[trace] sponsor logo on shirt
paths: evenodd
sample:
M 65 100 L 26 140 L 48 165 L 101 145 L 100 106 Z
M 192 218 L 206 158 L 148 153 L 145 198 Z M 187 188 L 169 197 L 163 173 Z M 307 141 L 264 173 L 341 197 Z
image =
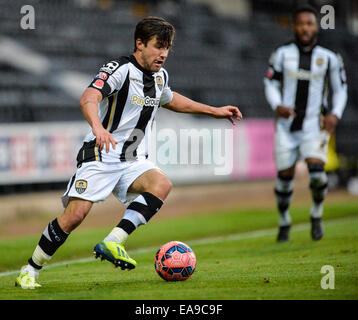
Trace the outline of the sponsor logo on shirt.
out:
M 310 71 L 302 69 L 299 69 L 298 72 L 291 71 L 287 71 L 287 75 L 295 79 L 302 80 L 308 80 L 319 79 L 323 77 L 323 72 L 313 73 Z
M 159 106 L 160 100 L 159 98 L 152 98 L 148 96 L 144 97 L 136 96 L 138 95 L 133 95 L 131 99 L 131 103 L 134 104 L 136 104 L 141 107 L 146 106 L 150 106 L 152 107 Z

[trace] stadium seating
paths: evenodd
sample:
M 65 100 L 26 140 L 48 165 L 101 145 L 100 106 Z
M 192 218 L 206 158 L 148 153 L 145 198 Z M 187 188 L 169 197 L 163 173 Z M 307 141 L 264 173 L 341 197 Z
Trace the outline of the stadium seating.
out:
M 79 100 L 59 88 L 54 80 L 57 73 L 68 70 L 79 72 L 92 77 L 103 63 L 118 56 L 130 54 L 133 46 L 132 32 L 138 19 L 131 1 L 109 1 L 110 7 L 106 9 L 100 9 L 97 4 L 101 1 L 85 1 L 65 0 L 38 1 L 34 4 L 36 15 L 36 30 L 21 30 L 20 25 L 20 9 L 23 4 L 21 0 L 1 1 L 0 22 L 0 37 L 8 37 L 46 58 L 51 66 L 47 74 L 34 74 L 3 61 L 0 56 L 0 123 L 38 121 L 78 120 L 83 119 L 79 107 Z M 232 104 L 238 105 L 245 117 L 272 117 L 273 115 L 265 100 L 262 80 L 267 67 L 267 61 L 271 51 L 278 45 L 291 38 L 291 32 L 274 23 L 269 15 L 263 14 L 253 20 L 244 20 L 220 16 L 214 13 L 209 7 L 184 1 L 163 1 L 161 5 L 150 9 L 149 14 L 166 17 L 177 27 L 177 38 L 166 67 L 170 74 L 170 84 L 173 89 L 195 99 L 215 105 Z M 342 145 L 339 140 L 337 145 L 342 146 L 345 153 L 352 152 L 351 143 L 358 138 L 354 125 L 358 120 L 358 76 L 348 70 L 358 70 L 357 50 L 356 39 L 343 30 L 338 30 L 326 36 L 322 35 L 323 40 L 342 52 L 348 71 L 350 94 L 350 99 L 340 129 L 344 134 Z

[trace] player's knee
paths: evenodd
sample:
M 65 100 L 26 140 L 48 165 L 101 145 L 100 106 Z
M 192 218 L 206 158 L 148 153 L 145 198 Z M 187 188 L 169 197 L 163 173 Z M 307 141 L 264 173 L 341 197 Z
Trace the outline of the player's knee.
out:
M 318 162 L 316 163 L 309 163 L 307 164 L 309 172 L 310 173 L 320 172 L 324 172 L 324 163 L 322 162 Z
M 292 193 L 293 185 L 294 184 L 293 179 L 293 174 L 283 173 L 284 172 L 279 172 L 277 178 L 275 188 L 275 193 Z
M 172 182 L 167 178 L 165 183 L 165 187 L 167 192 L 167 194 L 169 194 L 173 186 Z
M 282 181 L 290 182 L 292 181 L 294 177 L 293 172 L 282 172 L 282 171 L 278 173 L 277 178 Z
M 308 168 L 310 176 L 310 189 L 311 189 L 314 202 L 319 203 L 323 201 L 328 189 L 328 179 L 326 174 L 324 170 L 324 164 L 322 163 L 308 163 Z
M 172 184 L 170 180 L 164 175 L 157 179 L 156 183 L 151 186 L 151 193 L 152 193 L 162 200 L 165 200 L 172 188 Z
M 311 188 L 315 188 L 320 187 L 327 184 L 327 176 L 324 170 L 324 164 L 322 163 L 308 163 L 308 168 L 310 176 L 310 186 Z
M 288 180 L 293 179 L 295 171 L 295 167 L 294 166 L 280 171 L 278 173 L 278 177 L 283 179 L 284 180 Z

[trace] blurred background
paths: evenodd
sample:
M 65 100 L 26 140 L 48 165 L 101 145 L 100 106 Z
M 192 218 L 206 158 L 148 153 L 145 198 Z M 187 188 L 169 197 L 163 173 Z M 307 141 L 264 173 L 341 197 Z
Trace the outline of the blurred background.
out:
M 172 89 L 195 100 L 217 106 L 229 104 L 238 105 L 245 118 L 227 137 L 234 145 L 233 154 L 226 154 L 222 145 L 222 159 L 215 162 L 215 148 L 203 149 L 203 141 L 199 143 L 199 163 L 180 165 L 180 153 L 174 155 L 174 164 L 165 157 L 171 149 L 168 145 L 179 145 L 180 129 L 206 129 L 195 133 L 213 139 L 215 130 L 220 128 L 220 139 L 225 143 L 225 129 L 231 129 L 230 124 L 198 116 L 174 114 L 161 109 L 156 119 L 155 151 L 162 152 L 162 156 L 157 163 L 177 185 L 224 182 L 239 183 L 254 181 L 267 188 L 269 196 L 273 199 L 273 180 L 276 175 L 273 159 L 274 114 L 264 98 L 263 78 L 266 73 L 269 56 L 273 49 L 293 38 L 291 30 L 291 11 L 299 4 L 309 3 L 318 9 L 327 4 L 335 8 L 335 30 L 320 30 L 320 43 L 342 54 L 347 72 L 349 96 L 347 107 L 337 129 L 337 133 L 330 143 L 329 161 L 326 168 L 330 177 L 330 188 L 358 194 L 357 170 L 358 165 L 358 3 L 354 0 L 301 0 L 154 0 L 150 1 L 104 0 L 0 0 L 0 193 L 1 213 L 7 210 L 6 201 L 11 197 L 21 204 L 21 195 L 26 193 L 55 191 L 57 196 L 64 192 L 68 181 L 75 171 L 75 159 L 87 129 L 79 105 L 80 96 L 102 65 L 120 56 L 132 54 L 135 24 L 144 16 L 153 15 L 166 18 L 177 30 L 175 43 L 165 66 L 170 76 L 169 83 Z M 34 29 L 23 29 L 20 22 L 27 12 L 21 13 L 21 7 L 31 4 L 35 14 Z M 49 197 L 38 193 L 32 202 L 43 201 Z M 226 165 L 231 171 L 218 173 L 214 170 Z M 167 133 L 166 128 L 171 128 L 178 134 L 173 138 Z M 203 163 L 208 151 L 213 160 Z M 235 195 L 236 186 L 229 183 L 231 192 Z M 233 160 L 231 164 L 223 159 L 229 155 Z M 300 169 L 304 176 L 305 169 L 302 163 Z

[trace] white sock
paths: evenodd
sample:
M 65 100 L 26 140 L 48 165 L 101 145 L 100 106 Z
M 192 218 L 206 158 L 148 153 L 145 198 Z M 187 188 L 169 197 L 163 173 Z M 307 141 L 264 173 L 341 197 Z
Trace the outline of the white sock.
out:
M 322 218 L 323 212 L 323 202 L 322 202 L 319 204 L 313 203 L 312 208 L 311 206 L 310 216 L 313 218 Z
M 128 237 L 128 233 L 121 228 L 117 227 L 116 227 L 112 229 L 112 231 L 107 235 L 109 236 L 105 237 L 103 241 L 109 241 L 118 242 L 122 244 L 126 241 Z
M 53 257 L 48 255 L 41 249 L 41 248 L 38 244 L 32 256 L 32 259 L 35 264 L 39 266 L 43 266 L 43 265 L 47 264 L 47 262 Z
M 283 214 L 280 214 L 279 222 L 279 226 L 281 227 L 286 226 L 290 226 L 291 224 L 291 217 L 289 213 L 289 212 L 288 208 Z
M 30 272 L 28 273 L 32 276 L 35 276 L 35 278 L 38 278 L 39 274 L 39 270 L 35 269 L 35 268 L 28 264 L 29 265 L 27 265 L 21 269 L 21 272 Z

